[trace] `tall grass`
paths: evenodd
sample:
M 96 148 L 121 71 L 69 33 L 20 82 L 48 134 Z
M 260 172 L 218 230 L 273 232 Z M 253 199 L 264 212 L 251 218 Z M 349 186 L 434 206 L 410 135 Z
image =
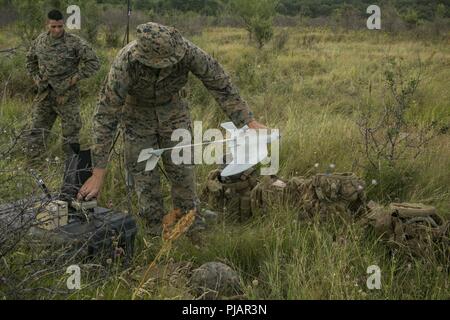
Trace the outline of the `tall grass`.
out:
M 411 40 L 381 33 L 361 32 L 336 33 L 325 29 L 288 29 L 289 35 L 281 50 L 267 46 L 263 51 L 250 47 L 244 29 L 215 28 L 204 30 L 201 35 L 193 36 L 192 40 L 221 61 L 260 120 L 272 127 L 282 129 L 280 176 L 286 177 L 330 170 L 329 165 L 334 164 L 337 171 L 355 171 L 363 177 L 368 176 L 364 168 L 357 165 L 366 161 L 359 148 L 360 137 L 356 123 L 359 106 L 370 98 L 379 110 L 389 97 L 382 74 L 388 57 L 402 58 L 412 73 L 419 58 L 424 63 L 426 78 L 418 90 L 410 117 L 422 123 L 435 122 L 436 137 L 416 160 L 406 159 L 400 164 L 401 171 L 383 172 L 378 182 L 380 186 L 394 185 L 401 176 L 408 176 L 399 200 L 422 202 L 436 206 L 444 217 L 450 218 L 450 135 L 444 128 L 450 124 L 450 93 L 448 89 L 450 50 L 448 43 Z M 350 225 L 338 220 L 299 222 L 294 208 L 278 208 L 265 217 L 254 219 L 243 225 L 228 221 L 212 226 L 203 246 L 197 247 L 184 238 L 175 244 L 170 255 L 162 259 L 157 274 L 144 288 L 142 298 L 153 299 L 191 298 L 186 273 L 174 271 L 177 265 L 198 265 L 213 260 L 225 261 L 240 272 L 245 295 L 252 299 L 450 299 L 448 270 L 434 259 L 409 261 L 390 253 L 380 240 L 358 225 Z M 83 289 L 70 295 L 60 294 L 51 297 L 66 298 L 130 299 L 142 273 L 155 257 L 161 244 L 145 235 L 142 227 L 138 238 L 136 258 L 128 269 L 96 269 L 83 267 Z M 193 78 L 188 87 L 192 118 L 204 121 L 204 128 L 215 127 L 226 118 L 200 82 Z M 100 49 L 104 62 L 101 74 L 83 85 L 83 118 L 85 125 L 82 138 L 85 147 L 91 143 L 91 120 L 100 83 L 115 52 Z M 101 199 L 103 204 L 111 200 L 118 209 L 128 210 L 120 157 L 115 155 Z M 19 120 L 17 114 L 27 113 L 31 97 L 16 97 L 2 100 L 0 125 Z M 378 265 L 382 272 L 382 290 L 368 290 L 366 269 L 371 265 Z M 64 289 L 65 274 L 63 269 L 58 276 L 50 279 L 48 285 Z M 200 190 L 210 167 L 198 166 L 197 175 Z M 380 192 L 369 193 L 378 201 L 390 201 Z M 48 154 L 52 156 L 60 153 L 57 139 Z M 169 200 L 168 183 L 164 182 L 165 198 Z M 8 165 L 20 165 L 20 159 L 8 161 Z M 136 200 L 133 196 L 133 212 L 137 211 Z M 59 182 L 57 177 L 50 183 L 56 186 Z M 11 263 L 18 257 L 11 257 Z

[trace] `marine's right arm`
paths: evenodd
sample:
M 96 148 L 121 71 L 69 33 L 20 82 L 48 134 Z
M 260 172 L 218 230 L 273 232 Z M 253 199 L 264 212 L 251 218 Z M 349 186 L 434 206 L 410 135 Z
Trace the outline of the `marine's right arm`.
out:
M 121 51 L 113 63 L 99 96 L 94 117 L 94 130 L 93 163 L 96 168 L 106 168 L 109 159 L 109 154 L 117 128 L 121 109 L 125 101 L 130 83 L 128 51 Z
M 113 63 L 99 96 L 94 117 L 94 143 L 92 152 L 94 169 L 92 176 L 81 188 L 77 196 L 80 201 L 84 200 L 88 201 L 99 196 L 106 173 L 106 169 L 109 159 L 109 154 L 117 128 L 121 109 L 125 101 L 130 83 L 128 51 L 122 50 Z

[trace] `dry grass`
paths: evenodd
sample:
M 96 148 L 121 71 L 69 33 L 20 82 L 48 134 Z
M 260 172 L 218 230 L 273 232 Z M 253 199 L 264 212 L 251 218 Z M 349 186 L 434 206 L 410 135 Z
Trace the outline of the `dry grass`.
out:
M 193 41 L 220 60 L 260 120 L 271 127 L 280 128 L 282 133 L 280 176 L 287 177 L 329 170 L 329 164 L 336 164 L 336 171 L 354 171 L 361 176 L 366 176 L 365 168 L 357 165 L 365 162 L 359 144 L 361 138 L 355 121 L 360 106 L 370 98 L 379 110 L 389 98 L 383 74 L 388 57 L 402 58 L 408 71 L 414 72 L 419 58 L 425 66 L 425 79 L 418 91 L 408 117 L 420 123 L 436 122 L 437 136 L 417 159 L 402 159 L 399 172 L 383 172 L 379 179 L 379 187 L 386 188 L 405 174 L 411 174 L 400 200 L 420 202 L 435 206 L 443 217 L 450 218 L 450 135 L 444 129 L 450 122 L 450 92 L 448 88 L 450 52 L 448 41 L 417 40 L 366 31 L 342 33 L 324 29 L 306 29 L 288 28 L 289 38 L 283 50 L 273 50 L 269 44 L 263 51 L 250 47 L 245 30 L 226 28 L 214 28 L 192 37 Z M 279 208 L 265 217 L 252 220 L 242 225 L 227 223 L 217 225 L 208 233 L 205 246 L 200 249 L 182 237 L 191 222 L 192 215 L 181 218 L 176 211 L 167 216 L 163 243 L 153 241 L 143 232 L 138 236 L 136 256 L 129 269 L 112 272 L 99 283 L 94 274 L 81 292 L 74 293 L 69 298 L 131 299 L 176 299 L 187 296 L 188 288 L 184 283 L 150 283 L 144 273 L 135 284 L 128 276 L 144 269 L 150 273 L 153 268 L 185 261 L 196 265 L 217 260 L 230 264 L 240 272 L 246 296 L 252 299 L 449 299 L 449 273 L 438 261 L 426 260 L 405 261 L 396 255 L 391 255 L 381 243 L 358 225 L 348 225 L 339 221 L 300 223 L 296 221 L 297 213 L 291 208 Z M 226 118 L 219 110 L 214 100 L 194 77 L 188 87 L 192 118 L 204 121 L 203 128 L 213 128 Z M 100 202 L 107 203 L 112 200 L 118 209 L 127 210 L 123 174 L 119 157 L 115 155 Z M 83 122 L 83 142 L 86 147 L 91 143 L 91 119 L 99 86 L 108 67 L 105 63 L 100 76 L 84 84 Z M 23 100 L 19 97 L 2 101 L 0 124 L 13 122 L 29 110 L 31 95 Z M 382 290 L 370 291 L 365 286 L 367 266 L 378 264 L 382 271 Z M 197 166 L 197 175 L 200 189 L 211 166 Z M 56 140 L 48 154 L 54 157 L 59 153 L 59 141 Z M 99 50 L 105 61 L 111 61 L 114 52 Z M 170 194 L 166 180 L 163 187 L 167 201 Z M 49 183 L 56 186 L 59 181 L 57 176 Z M 136 212 L 137 201 L 133 196 L 133 211 Z M 378 194 L 387 194 L 388 190 L 382 189 Z M 22 164 L 8 162 L 9 167 Z M 390 200 L 380 195 L 379 201 Z

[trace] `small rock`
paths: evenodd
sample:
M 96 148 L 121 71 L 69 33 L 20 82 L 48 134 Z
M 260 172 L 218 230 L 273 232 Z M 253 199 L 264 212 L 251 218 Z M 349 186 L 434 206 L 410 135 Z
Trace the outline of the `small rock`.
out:
M 240 286 L 239 275 L 232 268 L 225 264 L 218 262 L 209 262 L 194 270 L 191 277 L 190 282 L 193 292 L 199 297 L 205 300 L 215 300 L 224 297 L 228 297 L 238 295 L 240 290 Z

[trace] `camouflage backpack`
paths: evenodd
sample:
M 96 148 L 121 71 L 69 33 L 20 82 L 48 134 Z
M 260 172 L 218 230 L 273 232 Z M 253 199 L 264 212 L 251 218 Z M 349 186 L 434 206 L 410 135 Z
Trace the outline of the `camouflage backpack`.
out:
M 208 176 L 206 185 L 202 193 L 202 201 L 206 202 L 211 209 L 222 213 L 228 216 L 242 220 L 248 219 L 251 215 L 251 191 L 257 184 L 257 173 L 255 169 L 250 169 L 245 172 L 235 177 L 222 178 L 220 175 L 221 171 L 219 170 L 213 170 Z
M 445 254 L 447 260 L 449 257 L 449 222 L 445 223 L 442 218 L 438 215 L 435 208 L 418 203 L 393 203 L 384 207 L 372 201 L 368 205 L 369 211 L 364 218 L 364 222 L 371 226 L 377 235 L 387 243 L 389 247 L 396 249 L 413 256 L 425 256 L 434 255 L 438 250 L 443 249 L 440 253 Z
M 318 174 L 309 179 L 304 177 L 293 177 L 288 183 L 288 199 L 291 205 L 295 206 L 301 209 L 300 214 L 300 218 L 311 218 L 318 213 L 322 218 L 336 213 L 346 218 L 351 218 L 359 215 L 365 207 L 366 196 L 365 195 L 365 182 L 352 173 L 336 173 L 332 174 Z
M 286 196 L 287 186 L 286 182 L 276 177 L 265 176 L 261 180 L 254 188 L 251 193 L 251 210 L 253 216 L 259 216 L 266 215 L 270 208 L 274 208 L 280 205 L 284 202 Z
M 315 199 L 315 195 L 314 190 L 312 184 L 312 179 L 306 178 L 301 176 L 290 178 L 287 184 L 287 193 L 286 197 L 289 205 L 300 210 L 299 214 L 300 218 L 308 218 L 312 217 L 312 212 L 319 209 L 315 206 L 319 203 Z

